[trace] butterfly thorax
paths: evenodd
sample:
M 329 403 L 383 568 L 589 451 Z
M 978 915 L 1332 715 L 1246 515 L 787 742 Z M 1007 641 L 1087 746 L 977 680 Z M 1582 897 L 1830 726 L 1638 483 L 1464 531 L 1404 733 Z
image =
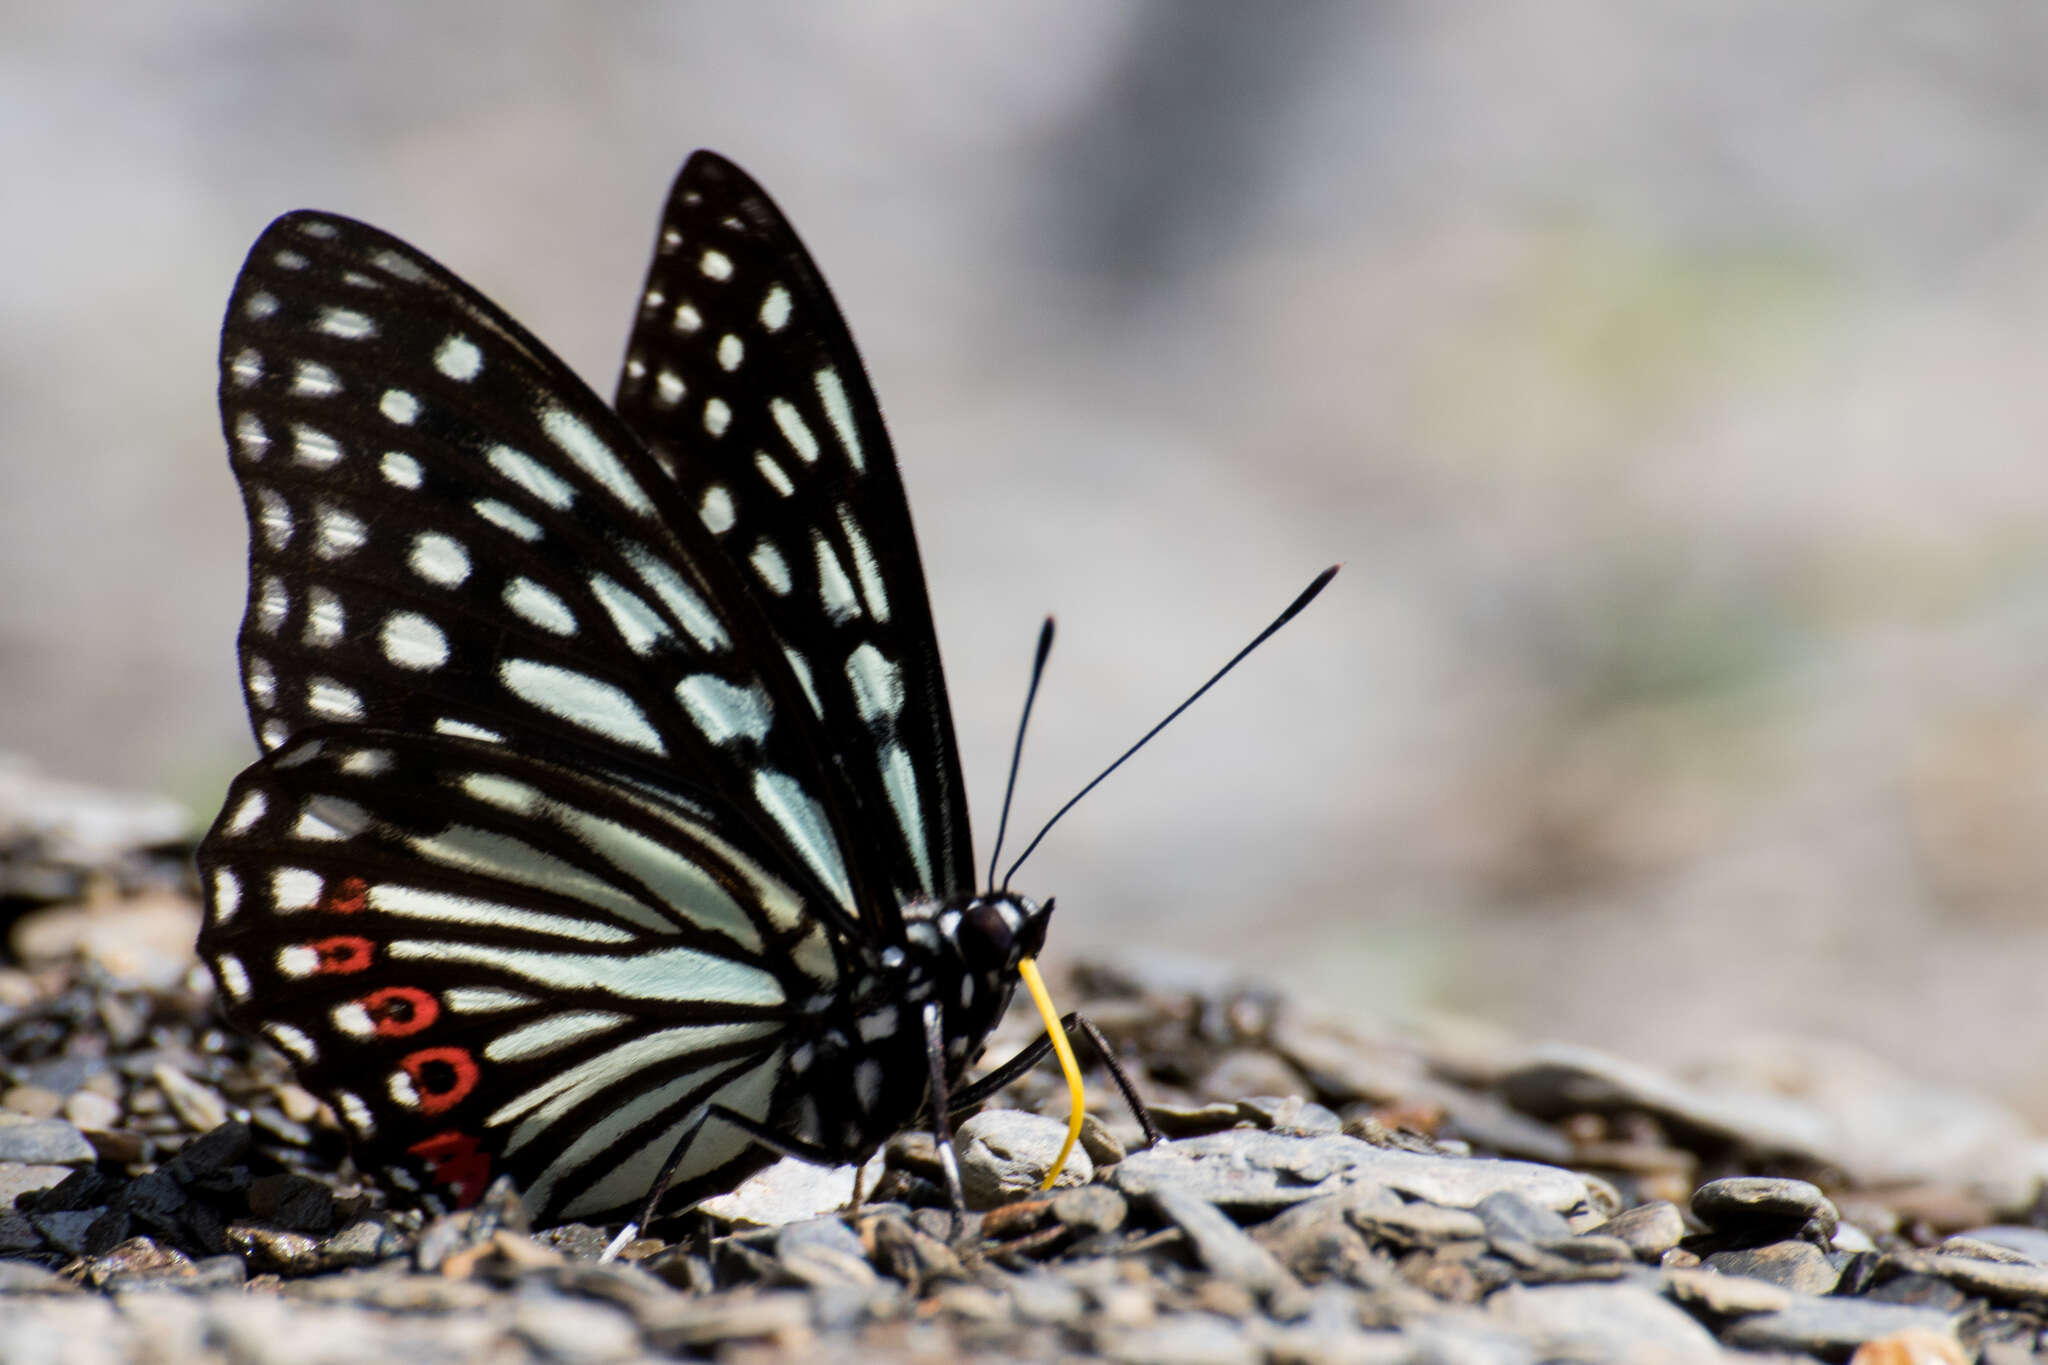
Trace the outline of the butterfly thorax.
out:
M 1040 950 L 1052 907 L 1006 892 L 995 892 L 943 901 L 919 901 L 903 908 L 904 939 L 880 951 L 843 991 L 808 1002 L 791 1049 L 790 1069 L 800 1086 L 796 1115 L 800 1135 L 850 1160 L 860 1160 L 925 1109 L 930 1090 L 924 1015 L 936 1010 L 949 1083 L 957 1084 L 1009 1004 L 1021 959 Z

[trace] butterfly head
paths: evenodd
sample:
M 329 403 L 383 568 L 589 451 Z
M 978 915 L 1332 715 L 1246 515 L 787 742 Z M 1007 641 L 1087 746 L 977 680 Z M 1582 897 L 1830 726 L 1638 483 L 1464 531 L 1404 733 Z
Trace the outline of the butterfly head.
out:
M 941 929 L 953 922 L 950 937 L 963 963 L 972 970 L 990 976 L 1009 977 L 1024 957 L 1035 957 L 1042 951 L 1053 906 L 1050 901 L 1041 906 L 1029 899 L 1006 891 L 978 896 L 959 910 L 956 924 L 949 916 L 941 916 Z

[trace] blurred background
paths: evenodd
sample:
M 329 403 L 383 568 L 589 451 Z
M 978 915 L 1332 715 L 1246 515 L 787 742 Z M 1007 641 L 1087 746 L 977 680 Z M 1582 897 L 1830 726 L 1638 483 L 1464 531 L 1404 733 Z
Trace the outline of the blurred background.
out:
M 1019 791 L 1027 831 L 1334 559 L 1348 567 L 1322 601 L 1063 824 L 1019 884 L 1058 897 L 1061 954 L 1127 943 L 1220 959 L 1344 1008 L 1396 1015 L 1444 1008 L 1666 1062 L 1769 1029 L 1849 1040 L 2048 1117 L 2048 484 L 2048 9 L 1885 0 L 1230 5 L 1179 0 L 576 6 L 507 0 L 348 6 L 135 2 L 0 10 L 0 748 L 60 777 L 174 794 L 201 825 L 251 751 L 234 672 L 245 535 L 212 408 L 217 320 L 244 250 L 272 215 L 307 205 L 363 217 L 423 247 L 496 299 L 608 393 L 668 180 L 692 147 L 720 148 L 769 186 L 817 254 L 860 340 L 892 425 L 918 525 L 985 850 L 1038 617 L 1056 611 L 1062 630 Z

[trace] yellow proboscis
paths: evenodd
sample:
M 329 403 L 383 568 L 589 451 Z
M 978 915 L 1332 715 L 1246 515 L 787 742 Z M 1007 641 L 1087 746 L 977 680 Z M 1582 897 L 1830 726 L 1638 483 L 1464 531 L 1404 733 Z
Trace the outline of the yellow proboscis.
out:
M 1018 969 L 1045 1023 L 1050 1040 L 1068 1083 L 1070 1095 L 1070 1115 L 1066 1141 L 1039 1188 L 1050 1189 L 1065 1166 L 1079 1137 L 1084 1117 L 1085 1093 L 1080 1070 L 1061 1021 L 1051 1001 L 1034 959 L 1027 957 L 1020 960 Z

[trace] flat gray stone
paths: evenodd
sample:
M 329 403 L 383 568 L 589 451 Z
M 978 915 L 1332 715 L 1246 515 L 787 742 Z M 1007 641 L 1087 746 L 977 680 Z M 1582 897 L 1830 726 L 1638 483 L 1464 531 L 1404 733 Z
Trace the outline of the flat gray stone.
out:
M 1252 1238 L 1215 1205 L 1184 1191 L 1163 1187 L 1152 1192 L 1151 1199 L 1162 1215 L 1184 1232 L 1199 1259 L 1213 1273 L 1260 1294 L 1299 1288 L 1299 1284 L 1274 1256 Z
M 1763 1281 L 1697 1268 L 1666 1268 L 1660 1274 L 1660 1282 L 1666 1295 L 1702 1315 L 1716 1319 L 1735 1318 L 1757 1313 L 1781 1311 L 1790 1308 L 1798 1300 L 1790 1291 Z
M 1711 1253 L 1704 1261 L 1708 1267 L 1723 1274 L 1760 1280 L 1797 1293 L 1820 1295 L 1832 1293 L 1840 1282 L 1841 1272 L 1820 1248 L 1810 1243 L 1788 1240 L 1761 1247 Z
M 1487 1299 L 1486 1316 L 1536 1345 L 1542 1358 L 1626 1362 L 1630 1365 L 1719 1365 L 1725 1357 L 1713 1335 L 1682 1310 L 1649 1289 L 1634 1284 L 1574 1284 L 1533 1287 L 1512 1285 Z
M 98 1159 L 95 1149 L 75 1125 L 60 1118 L 16 1118 L 0 1115 L 0 1162 L 71 1167 L 90 1165 Z
M 1903 1262 L 1916 1270 L 1939 1278 L 1969 1294 L 1989 1298 L 1998 1303 L 2036 1307 L 2048 1305 L 2048 1266 L 1993 1261 L 1957 1254 L 1936 1254 L 1913 1257 Z
M 1838 1297 L 1805 1299 L 1781 1310 L 1742 1317 L 1722 1331 L 1723 1342 L 1742 1349 L 1804 1351 L 1832 1358 L 1846 1354 L 1864 1342 L 1914 1328 L 1955 1339 L 1955 1318 L 1949 1313 L 1929 1309 Z
M 1494 1191 L 1514 1190 L 1539 1205 L 1562 1213 L 1580 1206 L 1589 1198 L 1585 1179 L 1569 1171 L 1525 1162 L 1445 1156 L 1388 1150 L 1345 1136 L 1300 1138 L 1248 1128 L 1174 1141 L 1130 1156 L 1115 1169 L 1111 1181 L 1126 1194 L 1145 1197 L 1166 1186 L 1183 1190 L 1235 1211 L 1272 1210 L 1358 1186 L 1379 1185 L 1432 1204 L 1469 1209 Z
M 727 1223 L 742 1226 L 775 1227 L 828 1214 L 847 1207 L 854 1193 L 859 1169 L 851 1165 L 828 1167 L 785 1157 L 744 1180 L 732 1191 L 700 1201 L 697 1210 Z
M 2048 1229 L 2019 1225 L 1992 1225 L 1965 1230 L 1955 1236 L 2004 1247 L 2038 1262 L 2048 1263 Z

